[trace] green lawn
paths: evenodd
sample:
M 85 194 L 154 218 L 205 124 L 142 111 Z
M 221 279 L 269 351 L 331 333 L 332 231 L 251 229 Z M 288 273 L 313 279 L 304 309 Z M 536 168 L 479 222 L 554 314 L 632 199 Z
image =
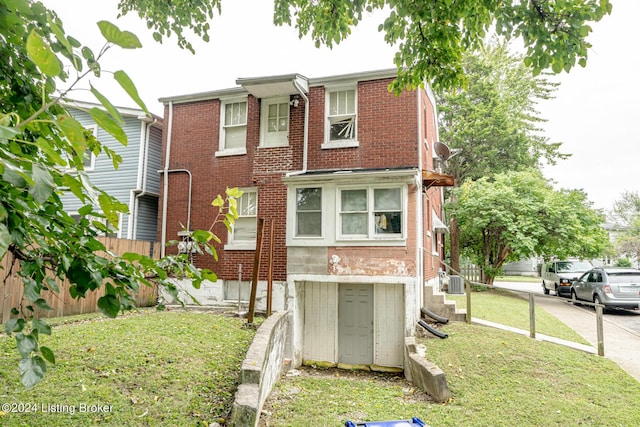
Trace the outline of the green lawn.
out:
M 64 319 L 55 319 L 51 323 L 61 325 L 54 328 L 52 336 L 41 336 L 41 342 L 54 350 L 57 364 L 49 366 L 45 379 L 31 390 L 26 390 L 19 381 L 18 356 L 14 339 L 0 334 L 0 402 L 24 413 L 0 411 L 0 425 L 7 426 L 137 426 L 158 425 L 181 426 L 208 425 L 215 421 L 223 421 L 228 415 L 237 386 L 238 371 L 254 334 L 253 330 L 243 327 L 245 320 L 207 313 L 161 312 L 148 312 L 139 315 L 133 314 L 114 319 L 86 316 L 74 324 Z
M 640 413 L 637 409 L 640 384 L 610 360 L 555 344 L 533 340 L 528 337 L 482 326 L 455 322 L 441 327 L 450 336 L 446 339 L 428 338 L 419 340 L 426 346 L 427 356 L 445 372 L 453 397 L 448 403 L 440 404 L 429 401 L 424 394 L 400 377 L 366 373 L 352 373 L 335 370 L 322 371 L 303 368 L 299 376 L 287 377 L 280 381 L 265 407 L 265 426 L 340 426 L 347 420 L 364 421 L 407 419 L 416 416 L 434 427 L 455 426 L 493 427 L 504 426 L 640 426 Z M 528 302 L 503 290 L 472 293 L 474 316 L 526 329 L 528 322 Z M 539 332 L 547 333 L 576 341 L 581 341 L 576 333 L 539 308 L 536 312 Z
M 472 317 L 491 321 L 529 331 L 529 301 L 517 293 L 500 289 L 489 290 L 471 293 Z M 573 330 L 542 309 L 536 309 L 535 315 L 536 323 L 536 333 L 539 333 L 583 344 L 590 344 Z M 466 295 L 447 294 L 446 299 L 456 301 L 456 308 L 466 308 Z

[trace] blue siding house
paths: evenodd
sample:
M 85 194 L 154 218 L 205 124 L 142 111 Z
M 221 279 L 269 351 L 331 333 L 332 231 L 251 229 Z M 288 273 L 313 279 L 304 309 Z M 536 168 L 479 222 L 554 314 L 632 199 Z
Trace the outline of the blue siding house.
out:
M 86 128 L 92 130 L 100 142 L 116 152 L 123 158 L 117 170 L 111 160 L 105 155 L 86 157 L 85 170 L 93 184 L 128 206 L 130 212 L 119 217 L 119 229 L 115 237 L 136 240 L 155 241 L 158 216 L 158 202 L 160 190 L 160 178 L 159 171 L 161 167 L 163 123 L 162 118 L 155 116 L 148 117 L 142 110 L 117 107 L 125 123 L 122 127 L 128 138 L 128 144 L 124 146 L 106 131 L 100 128 L 86 111 L 92 107 L 102 107 L 98 104 L 80 102 L 65 105 L 71 115 Z M 68 213 L 75 214 L 82 205 L 72 194 L 65 194 L 62 199 Z

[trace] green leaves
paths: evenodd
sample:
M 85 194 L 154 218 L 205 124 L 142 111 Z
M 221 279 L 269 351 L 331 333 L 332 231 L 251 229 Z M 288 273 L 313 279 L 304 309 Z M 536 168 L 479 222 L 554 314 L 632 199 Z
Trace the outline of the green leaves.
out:
M 11 236 L 9 231 L 7 227 L 4 223 L 0 223 L 0 259 L 2 259 L 6 253 L 11 243 Z
M 590 208 L 583 193 L 562 191 L 555 191 L 538 170 L 526 170 L 518 172 L 505 172 L 473 181 L 469 180 L 454 191 L 457 203 L 446 206 L 449 213 L 456 218 L 460 227 L 460 241 L 470 259 L 486 271 L 497 275 L 505 262 L 528 258 L 534 256 L 550 256 L 567 257 L 572 256 L 595 258 L 609 240 L 600 226 L 601 217 L 599 213 Z
M 115 295 L 108 294 L 98 299 L 98 307 L 100 308 L 101 312 L 110 317 L 114 318 L 118 315 L 120 308 L 120 302 Z
M 19 368 L 23 385 L 29 390 L 42 380 L 46 371 L 46 362 L 39 356 L 23 358 L 19 363 Z
M 115 44 L 126 49 L 142 48 L 142 45 L 136 35 L 128 31 L 122 31 L 115 25 L 107 21 L 101 21 L 97 23 L 102 34 L 108 42 Z
M 34 28 L 30 33 L 27 39 L 26 49 L 32 61 L 36 64 L 43 74 L 52 77 L 60 75 L 62 68 L 62 64 L 53 52 L 50 47 L 38 33 Z
M 146 106 L 140 97 L 135 86 L 133 82 L 129 77 L 124 71 L 121 70 L 114 73 L 114 78 L 127 93 L 145 113 L 150 114 Z

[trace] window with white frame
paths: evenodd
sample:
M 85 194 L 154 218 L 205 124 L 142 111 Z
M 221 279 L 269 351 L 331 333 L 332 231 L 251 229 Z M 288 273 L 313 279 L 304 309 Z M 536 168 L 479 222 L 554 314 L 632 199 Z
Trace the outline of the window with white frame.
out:
M 327 116 L 326 143 L 332 143 L 356 142 L 357 137 L 357 107 L 356 90 L 352 88 L 335 90 L 328 90 L 326 96 Z
M 237 207 L 238 217 L 232 227 L 232 231 L 229 237 L 229 246 L 225 249 L 232 249 L 236 247 L 240 249 L 250 249 L 255 248 L 257 233 L 257 190 L 250 190 L 242 189 L 243 193 L 237 202 Z
M 287 146 L 289 133 L 289 116 L 290 106 L 288 96 L 287 98 L 267 99 L 262 99 L 261 126 L 261 145 L 267 147 Z
M 322 237 L 322 188 L 296 188 L 296 228 L 295 233 L 296 237 Z
M 365 188 L 342 189 L 339 192 L 339 237 L 348 239 L 369 238 L 401 238 L 403 234 L 403 220 L 404 212 L 403 191 L 402 187 L 379 188 L 369 187 Z
M 220 150 L 217 154 L 246 154 L 247 103 L 246 99 L 240 100 L 223 101 L 221 108 L 221 115 Z

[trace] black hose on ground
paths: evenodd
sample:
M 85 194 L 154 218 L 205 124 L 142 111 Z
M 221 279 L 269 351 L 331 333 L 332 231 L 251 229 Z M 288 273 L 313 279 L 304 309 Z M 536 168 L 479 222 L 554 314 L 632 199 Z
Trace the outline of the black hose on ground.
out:
M 425 307 L 422 307 L 421 312 L 425 315 L 435 320 L 440 323 L 445 324 L 449 323 L 449 319 L 447 318 L 442 317 L 434 313 Z
M 422 320 L 419 320 L 418 323 L 421 326 L 429 332 L 438 337 L 442 339 L 447 338 L 448 334 L 445 333 L 435 328 L 434 328 Z

